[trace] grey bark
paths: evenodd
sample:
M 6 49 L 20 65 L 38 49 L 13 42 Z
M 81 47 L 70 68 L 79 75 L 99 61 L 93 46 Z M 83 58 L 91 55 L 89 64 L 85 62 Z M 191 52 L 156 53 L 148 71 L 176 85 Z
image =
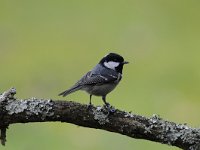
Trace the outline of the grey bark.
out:
M 85 127 L 100 129 L 125 135 L 134 138 L 139 139 L 143 139 L 161 143 L 170 145 L 178 147 L 185 150 L 200 150 L 200 129 L 192 128 L 184 124 L 178 124 L 168 121 L 163 120 L 163 119 L 156 115 L 154 115 L 150 118 L 134 114 L 116 109 L 114 112 L 110 112 L 106 107 L 97 107 L 91 106 L 90 108 L 86 105 L 70 101 L 51 100 L 49 99 L 47 100 L 35 98 L 20 100 L 15 99 L 14 96 L 16 94 L 16 90 L 12 88 L 0 95 L 0 135 L 1 143 L 5 146 L 6 138 L 6 129 L 10 124 L 21 123 L 38 122 L 57 121 L 70 123 Z

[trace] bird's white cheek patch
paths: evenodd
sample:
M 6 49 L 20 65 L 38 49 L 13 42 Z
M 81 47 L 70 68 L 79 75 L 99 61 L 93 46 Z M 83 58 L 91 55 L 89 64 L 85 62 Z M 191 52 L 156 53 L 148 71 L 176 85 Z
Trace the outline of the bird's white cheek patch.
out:
M 116 62 L 110 61 L 108 62 L 104 62 L 104 65 L 108 68 L 115 70 L 115 67 L 119 66 L 119 62 Z

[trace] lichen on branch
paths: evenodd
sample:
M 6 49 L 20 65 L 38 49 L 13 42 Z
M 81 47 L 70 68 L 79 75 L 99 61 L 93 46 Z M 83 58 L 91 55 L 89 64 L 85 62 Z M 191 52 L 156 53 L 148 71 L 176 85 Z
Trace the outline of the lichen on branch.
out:
M 86 127 L 100 129 L 125 135 L 134 138 L 139 139 L 143 139 L 161 143 L 170 145 L 178 147 L 187 150 L 200 150 L 200 129 L 192 128 L 184 124 L 177 124 L 173 122 L 167 121 L 161 118 L 157 115 L 154 115 L 150 118 L 139 115 L 134 114 L 116 109 L 116 110 L 111 112 L 105 107 L 96 107 L 92 106 L 88 107 L 87 105 L 78 103 L 71 101 L 66 101 L 46 99 L 31 98 L 29 99 L 18 100 L 14 98 L 14 94 L 16 94 L 16 90 L 12 88 L 0 95 L 0 126 L 1 134 L 0 138 L 3 145 L 5 145 L 6 137 L 6 129 L 10 124 L 21 123 L 38 122 L 57 121 L 70 123 Z

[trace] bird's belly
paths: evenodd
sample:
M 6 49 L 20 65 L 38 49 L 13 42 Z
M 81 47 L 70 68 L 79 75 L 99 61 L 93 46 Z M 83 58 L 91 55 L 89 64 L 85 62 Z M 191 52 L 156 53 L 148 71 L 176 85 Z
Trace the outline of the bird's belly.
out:
M 82 90 L 84 90 L 88 93 L 92 95 L 99 96 L 104 96 L 111 92 L 116 86 L 118 84 L 105 84 L 103 85 L 98 85 L 86 87 L 86 88 Z

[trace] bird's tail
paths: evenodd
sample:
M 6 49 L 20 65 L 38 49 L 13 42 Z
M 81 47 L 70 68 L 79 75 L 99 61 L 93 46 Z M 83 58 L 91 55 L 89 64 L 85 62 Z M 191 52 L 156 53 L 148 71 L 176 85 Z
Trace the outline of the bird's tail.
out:
M 81 87 L 79 86 L 75 86 L 59 94 L 59 96 L 63 96 L 64 97 L 76 91 L 81 89 Z

